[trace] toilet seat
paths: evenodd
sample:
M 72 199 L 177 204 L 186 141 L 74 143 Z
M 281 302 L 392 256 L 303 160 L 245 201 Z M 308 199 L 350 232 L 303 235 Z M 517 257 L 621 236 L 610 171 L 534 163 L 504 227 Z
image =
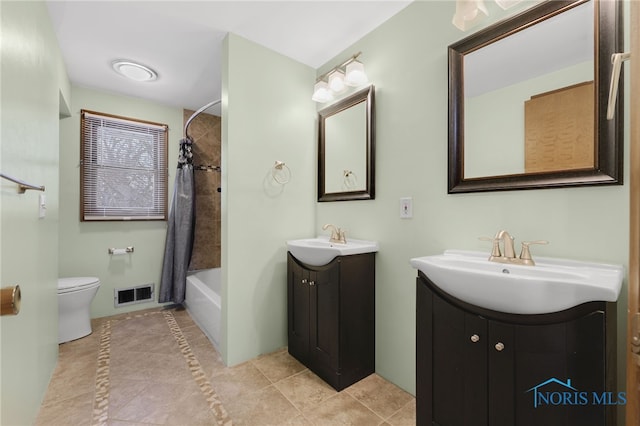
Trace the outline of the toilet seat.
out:
M 58 294 L 68 293 L 91 288 L 98 286 L 100 283 L 98 277 L 69 277 L 67 278 L 62 278 L 58 279 Z

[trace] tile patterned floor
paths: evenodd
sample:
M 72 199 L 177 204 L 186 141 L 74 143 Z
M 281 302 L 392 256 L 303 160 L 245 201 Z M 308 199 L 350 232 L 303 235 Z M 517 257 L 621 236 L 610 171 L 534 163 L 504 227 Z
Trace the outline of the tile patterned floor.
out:
M 226 367 L 209 341 L 184 310 L 169 310 L 157 309 L 93 320 L 93 334 L 82 339 L 60 345 L 59 360 L 35 425 L 47 426 L 110 425 L 114 426 L 171 425 L 189 426 L 208 425 L 243 425 L 256 426 L 279 425 L 375 425 L 396 426 L 415 425 L 415 399 L 409 394 L 375 374 L 338 393 L 289 355 L 285 348 L 233 367 Z

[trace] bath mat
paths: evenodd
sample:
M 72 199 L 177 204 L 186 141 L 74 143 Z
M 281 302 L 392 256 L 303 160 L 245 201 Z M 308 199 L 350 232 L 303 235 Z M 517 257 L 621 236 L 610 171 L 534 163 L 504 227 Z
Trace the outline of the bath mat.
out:
M 192 350 L 190 345 L 176 321 L 171 311 L 165 310 L 158 310 L 138 314 L 134 313 L 125 317 L 104 321 L 102 325 L 96 375 L 95 394 L 92 423 L 93 426 L 102 426 L 108 424 L 108 420 L 110 389 L 110 350 L 112 334 L 112 323 L 155 315 L 162 315 L 170 331 L 177 343 L 193 379 L 206 399 L 208 406 L 218 425 L 231 426 L 232 422 L 229 416 L 210 383 L 201 365 Z

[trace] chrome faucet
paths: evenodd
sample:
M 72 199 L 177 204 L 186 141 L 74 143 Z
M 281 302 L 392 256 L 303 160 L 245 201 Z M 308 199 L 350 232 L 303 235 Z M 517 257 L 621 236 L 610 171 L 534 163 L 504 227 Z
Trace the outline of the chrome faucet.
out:
M 346 240 L 345 231 L 338 227 L 332 224 L 325 224 L 322 229 L 325 230 L 329 228 L 332 228 L 331 235 L 329 239 L 329 241 L 335 243 L 346 244 Z
M 541 240 L 535 241 L 524 241 L 521 243 L 522 247 L 520 255 L 516 258 L 514 247 L 514 238 L 505 230 L 500 230 L 494 238 L 480 238 L 483 240 L 491 240 L 493 244 L 491 255 L 490 255 L 488 260 L 490 261 L 502 263 L 510 263 L 533 266 L 536 265 L 532 258 L 529 247 L 532 244 L 548 244 L 548 241 Z M 502 241 L 503 251 L 500 250 L 500 244 Z

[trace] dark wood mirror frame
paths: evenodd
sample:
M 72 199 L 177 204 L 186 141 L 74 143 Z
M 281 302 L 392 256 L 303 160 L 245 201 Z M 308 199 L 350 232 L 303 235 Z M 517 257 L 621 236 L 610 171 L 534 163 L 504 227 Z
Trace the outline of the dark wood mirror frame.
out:
M 318 112 L 319 129 L 318 150 L 318 202 L 335 201 L 364 200 L 370 200 L 375 199 L 375 110 L 374 99 L 375 87 L 372 85 L 353 94 Z M 325 145 L 326 127 L 326 120 L 332 116 L 353 106 L 365 101 L 366 109 L 366 166 L 365 189 L 353 191 L 327 193 L 325 180 L 326 160 L 325 156 L 326 152 Z
M 490 191 L 548 188 L 623 183 L 623 98 L 618 95 L 615 116 L 611 121 L 606 119 L 610 80 L 612 72 L 611 55 L 621 51 L 623 43 L 622 2 L 615 0 L 557 0 L 545 2 L 504 21 L 498 22 L 448 47 L 449 69 L 448 188 L 448 194 Z M 594 65 L 596 130 L 596 152 L 595 165 L 593 169 L 468 178 L 464 178 L 464 73 L 463 63 L 464 55 L 567 10 L 586 1 L 594 1 L 594 29 L 595 39 Z M 621 73 L 619 90 L 622 94 L 623 77 Z

